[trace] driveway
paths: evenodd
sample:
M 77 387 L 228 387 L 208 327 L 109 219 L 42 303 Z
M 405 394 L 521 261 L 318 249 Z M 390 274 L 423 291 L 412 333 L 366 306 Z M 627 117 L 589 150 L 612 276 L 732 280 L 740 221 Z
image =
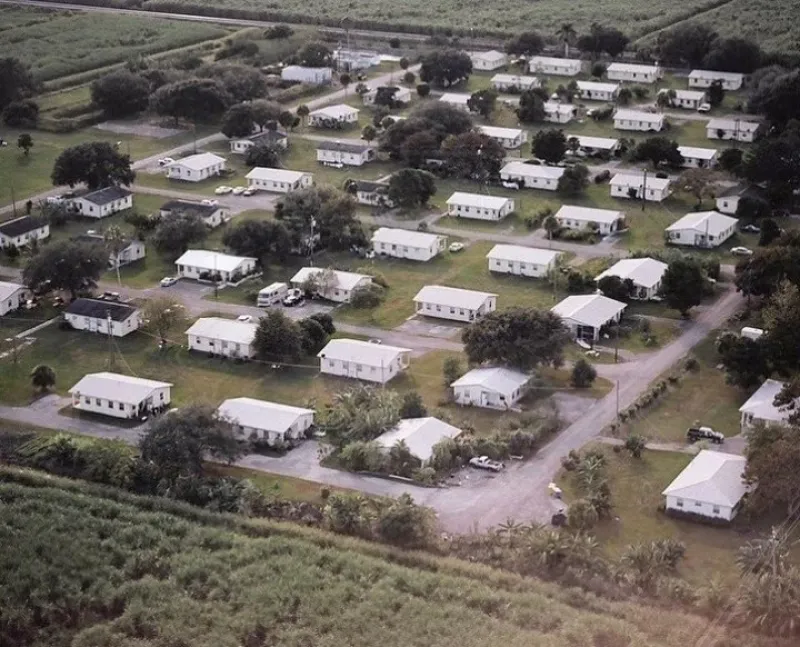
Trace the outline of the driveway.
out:
M 274 211 L 276 203 L 281 196 L 277 194 L 272 194 L 260 192 L 247 197 L 241 195 L 237 196 L 230 194 L 212 198 L 219 200 L 220 204 L 229 208 L 232 216 L 250 210 L 259 210 Z M 146 186 L 139 184 L 135 184 L 130 187 L 134 193 L 161 196 L 168 200 L 179 199 L 197 202 L 203 199 L 209 199 L 208 196 L 180 190 L 180 187 L 164 189 Z M 222 178 L 220 184 L 225 183 Z

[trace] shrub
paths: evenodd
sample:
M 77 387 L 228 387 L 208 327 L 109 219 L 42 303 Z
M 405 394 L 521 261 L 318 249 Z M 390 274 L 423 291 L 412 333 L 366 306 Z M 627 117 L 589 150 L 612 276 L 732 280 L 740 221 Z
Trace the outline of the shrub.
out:
M 352 471 L 357 471 L 378 472 L 382 470 L 386 462 L 386 458 L 381 448 L 374 441 L 353 441 L 344 446 L 339 455 L 339 460 L 343 467 Z
M 354 290 L 351 296 L 350 303 L 351 306 L 358 309 L 364 309 L 373 308 L 379 306 L 383 299 L 385 290 L 379 284 L 373 283 Z
M 425 417 L 427 414 L 427 410 L 420 395 L 415 391 L 411 391 L 404 394 L 403 396 L 399 414 L 401 418 L 416 418 Z
M 610 181 L 611 177 L 610 171 L 606 169 L 595 175 L 593 180 L 595 184 L 599 184 Z
M 585 359 L 581 358 L 574 365 L 571 374 L 570 383 L 577 388 L 589 388 L 595 380 L 597 376 L 597 370 L 588 362 Z
M 569 505 L 567 516 L 567 525 L 574 530 L 583 531 L 589 530 L 598 522 L 599 518 L 598 512 L 592 502 L 587 499 L 581 498 Z

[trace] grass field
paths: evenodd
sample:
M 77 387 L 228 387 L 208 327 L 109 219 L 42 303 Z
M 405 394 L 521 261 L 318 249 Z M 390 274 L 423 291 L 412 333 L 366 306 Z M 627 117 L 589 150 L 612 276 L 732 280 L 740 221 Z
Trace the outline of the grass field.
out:
M 677 647 L 694 643 L 701 637 L 726 645 L 726 627 L 694 614 L 632 602 L 615 601 L 453 559 L 395 550 L 293 525 L 219 515 L 163 501 L 110 492 L 84 484 L 3 470 L 0 494 L 9 523 L 0 525 L 0 569 L 7 584 L 3 610 L 35 634 L 24 643 L 33 647 L 61 645 L 191 645 L 195 647 L 238 647 L 246 644 L 386 646 L 428 645 L 468 647 L 500 644 L 517 647 L 546 644 L 550 647 L 638 645 Z M 751 647 L 783 647 L 789 643 L 742 635 Z M 268 641 L 256 642 L 248 636 L 266 636 Z
M 219 37 L 227 32 L 219 25 L 124 15 L 88 14 L 2 6 L 0 10 L 0 25 L 12 27 L 0 31 L 0 50 L 7 56 L 16 57 L 31 66 L 36 79 L 44 81 L 121 62 L 140 54 L 152 54 Z

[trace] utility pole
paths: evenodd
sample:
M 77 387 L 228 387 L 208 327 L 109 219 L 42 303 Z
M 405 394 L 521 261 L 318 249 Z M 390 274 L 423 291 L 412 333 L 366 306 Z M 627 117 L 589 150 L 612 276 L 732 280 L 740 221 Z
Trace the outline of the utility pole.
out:
M 646 166 L 643 170 L 642 198 L 642 211 L 645 211 L 646 201 L 647 179 L 647 171 Z
M 11 351 L 12 361 L 16 368 L 18 361 L 18 356 L 17 337 L 11 337 L 4 340 L 11 345 Z
M 107 310 L 106 322 L 107 326 L 108 340 L 108 366 L 109 370 L 113 370 L 114 358 L 114 350 L 112 328 L 112 320 L 111 315 L 109 310 Z
M 13 184 L 10 188 L 11 194 L 11 199 L 12 213 L 14 218 L 18 217 L 17 216 L 14 189 Z
M 617 427 L 619 430 L 620 420 L 620 411 L 619 380 L 616 380 L 616 415 Z

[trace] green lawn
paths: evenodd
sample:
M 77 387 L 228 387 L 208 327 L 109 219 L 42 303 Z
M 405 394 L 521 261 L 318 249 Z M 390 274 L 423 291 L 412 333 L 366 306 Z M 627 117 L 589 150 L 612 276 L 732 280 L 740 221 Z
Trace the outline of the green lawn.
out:
M 676 321 L 668 321 L 660 320 L 650 320 L 650 336 L 654 341 L 649 344 L 645 342 L 645 337 L 639 333 L 632 333 L 629 337 L 624 337 L 619 340 L 619 348 L 627 350 L 636 353 L 642 353 L 651 352 L 670 343 L 681 334 Z M 613 346 L 613 339 L 603 341 L 601 345 L 608 346 Z
M 525 225 L 521 217 L 517 215 L 512 214 L 499 221 L 490 221 L 452 216 L 443 216 L 435 221 L 436 226 L 468 232 L 477 232 L 493 234 L 514 235 L 524 236 L 532 233 Z

